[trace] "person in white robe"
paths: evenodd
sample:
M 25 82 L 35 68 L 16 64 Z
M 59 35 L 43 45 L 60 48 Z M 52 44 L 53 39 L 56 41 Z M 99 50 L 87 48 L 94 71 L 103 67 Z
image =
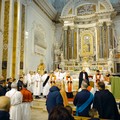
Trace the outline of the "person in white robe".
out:
M 49 92 L 50 86 L 49 77 L 48 79 L 49 74 L 47 74 L 47 71 L 45 71 L 43 76 L 41 78 L 43 82 L 43 97 L 46 98 L 46 96 L 47 96 Z
M 26 76 L 25 80 L 26 78 L 25 82 L 27 83 L 27 89 L 33 93 L 33 79 L 34 75 L 33 74 L 31 70 Z
M 56 78 L 56 80 L 63 80 L 64 78 L 64 74 L 63 74 L 61 69 L 59 69 L 58 72 L 55 72 Z
M 40 80 L 41 78 L 39 74 L 38 73 L 34 73 L 33 80 L 34 85 L 33 90 L 33 95 L 34 95 L 36 99 L 41 98 L 39 97 L 41 92 L 40 89 L 41 85 L 40 87 Z
M 21 105 L 23 97 L 21 93 L 22 92 L 17 91 L 17 83 L 15 82 L 14 81 L 11 85 L 11 90 L 6 93 L 6 96 L 10 98 L 11 103 L 10 112 L 10 120 L 22 120 L 22 110 Z

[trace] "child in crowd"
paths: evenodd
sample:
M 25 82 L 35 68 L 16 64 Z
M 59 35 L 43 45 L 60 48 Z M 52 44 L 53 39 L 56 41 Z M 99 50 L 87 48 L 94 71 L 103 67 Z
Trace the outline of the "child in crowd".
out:
M 100 120 L 99 117 L 98 111 L 97 110 L 93 108 L 94 109 L 90 109 L 89 112 L 89 116 L 92 118 L 88 120 Z

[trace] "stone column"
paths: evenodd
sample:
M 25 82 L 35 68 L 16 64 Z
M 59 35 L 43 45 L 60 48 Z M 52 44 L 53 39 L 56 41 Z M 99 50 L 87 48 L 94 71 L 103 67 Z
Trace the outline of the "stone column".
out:
M 14 0 L 10 0 L 10 6 L 9 19 L 9 30 L 7 31 L 9 31 L 8 35 L 9 33 L 8 38 L 8 54 L 7 67 L 7 77 L 11 77 L 12 73 L 12 59 L 13 45 L 13 30 L 14 16 Z
M 79 52 L 80 46 L 80 30 L 81 29 L 77 28 L 77 61 L 79 61 L 79 57 L 80 53 L 79 55 L 80 50 Z
M 101 22 L 99 25 L 99 58 L 103 58 L 103 26 Z
M 67 27 L 64 27 L 64 46 L 63 44 L 64 48 L 63 46 L 64 55 L 64 59 L 67 59 Z
M 69 26 L 68 25 L 67 36 L 67 58 L 68 60 L 71 59 L 71 50 L 70 52 L 71 48 L 71 30 Z
M 102 53 L 103 54 L 102 58 L 107 58 L 107 49 L 108 51 L 107 44 L 107 25 L 105 21 L 103 24 L 103 37 L 102 44 L 103 48 Z
M 72 54 L 71 58 L 74 59 L 74 26 L 71 26 L 71 42 L 72 52 L 71 56 Z
M 95 52 L 97 52 L 93 54 L 96 55 L 96 60 L 98 60 L 98 47 L 99 49 L 98 44 L 97 38 L 98 40 L 97 35 L 97 27 L 94 27 L 95 31 L 95 45 L 96 47 Z M 94 53 L 94 48 L 93 51 Z
M 1 3 L 2 7 L 1 8 L 1 20 L 0 21 L 1 21 L 0 25 L 1 23 L 0 34 L 0 57 L 1 55 L 0 60 L 0 75 L 2 75 L 2 60 L 3 56 L 2 58 L 3 52 L 3 38 L 4 24 L 4 12 L 5 4 L 5 0 L 2 0 Z
M 107 39 L 108 44 L 107 42 L 108 47 L 109 48 L 107 49 L 112 49 L 111 38 L 112 40 L 111 35 L 111 23 L 107 23 L 107 27 L 108 35 L 107 34 L 108 40 Z M 109 56 L 109 50 L 107 52 L 107 56 Z
M 18 0 L 18 8 L 17 19 L 17 23 L 18 27 L 17 25 L 18 30 L 17 28 L 17 34 L 16 47 L 16 65 L 15 72 L 16 70 L 15 76 L 16 80 L 19 76 L 20 72 L 20 55 L 21 41 L 21 17 L 22 5 L 20 1 L 21 0 Z

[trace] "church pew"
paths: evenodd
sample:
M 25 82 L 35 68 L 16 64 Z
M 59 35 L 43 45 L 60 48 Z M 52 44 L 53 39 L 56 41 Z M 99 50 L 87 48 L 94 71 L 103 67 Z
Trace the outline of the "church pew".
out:
M 77 120 L 89 120 L 91 118 L 89 117 L 78 116 L 74 116 L 74 119 Z M 99 119 L 102 120 L 111 120 L 109 119 Z

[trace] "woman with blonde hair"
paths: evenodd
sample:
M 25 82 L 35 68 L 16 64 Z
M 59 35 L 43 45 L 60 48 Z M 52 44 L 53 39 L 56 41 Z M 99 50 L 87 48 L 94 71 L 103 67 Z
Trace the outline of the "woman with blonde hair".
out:
M 60 92 L 62 96 L 63 100 L 64 107 L 65 106 L 69 105 L 68 104 L 68 101 L 65 89 L 65 85 L 63 80 L 61 83 L 61 88 Z

